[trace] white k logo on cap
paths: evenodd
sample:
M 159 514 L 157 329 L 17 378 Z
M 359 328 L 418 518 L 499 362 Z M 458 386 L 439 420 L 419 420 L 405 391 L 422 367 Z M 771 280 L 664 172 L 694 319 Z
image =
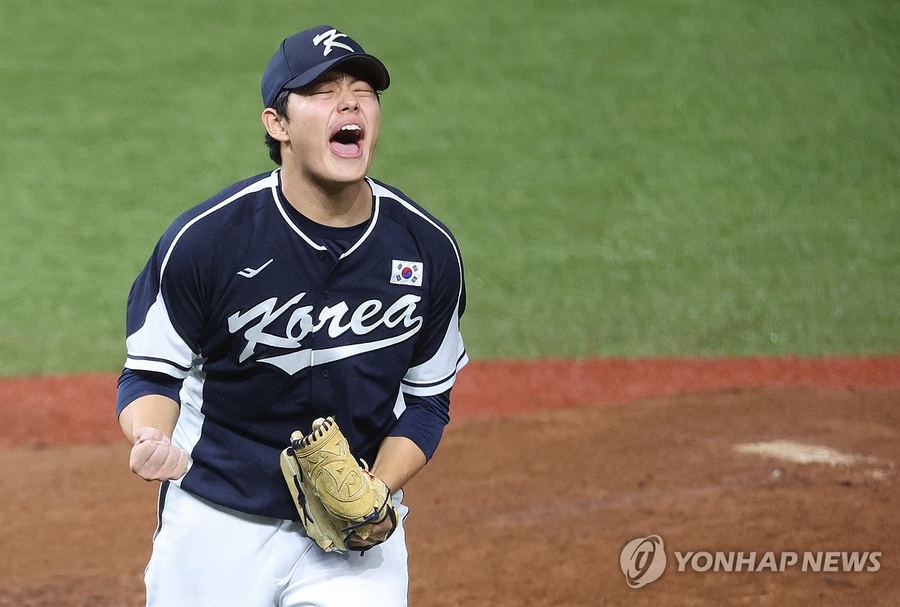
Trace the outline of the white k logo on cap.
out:
M 324 49 L 323 56 L 327 56 L 331 51 L 333 47 L 343 48 L 353 53 L 354 48 L 335 41 L 340 37 L 347 37 L 346 34 L 338 33 L 336 29 L 332 29 L 318 35 L 313 38 L 314 45 L 317 46 L 324 41 Z

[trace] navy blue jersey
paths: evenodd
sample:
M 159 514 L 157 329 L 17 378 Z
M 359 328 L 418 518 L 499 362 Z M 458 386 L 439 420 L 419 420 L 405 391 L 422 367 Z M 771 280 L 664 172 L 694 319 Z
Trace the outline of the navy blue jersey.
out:
M 236 184 L 180 216 L 162 236 L 149 262 L 134 283 L 128 300 L 126 371 L 178 380 L 181 410 L 172 441 L 192 454 L 191 469 L 179 482 L 182 488 L 219 504 L 253 514 L 283 518 L 297 518 L 280 471 L 278 457 L 296 428 L 307 432 L 314 418 L 334 415 L 356 456 L 372 463 L 381 441 L 401 424 L 408 401 L 446 395 L 467 359 L 458 326 L 465 304 L 462 262 L 457 244 L 445 226 L 397 190 L 367 178 L 374 195 L 371 220 L 354 228 L 330 228 L 311 223 L 282 198 L 279 169 Z

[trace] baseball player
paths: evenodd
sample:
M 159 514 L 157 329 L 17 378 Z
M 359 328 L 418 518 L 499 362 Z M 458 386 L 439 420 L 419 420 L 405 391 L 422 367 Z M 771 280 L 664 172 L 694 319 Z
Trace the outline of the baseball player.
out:
M 267 65 L 261 83 L 266 144 L 277 169 L 235 183 L 178 217 L 162 236 L 132 288 L 127 305 L 127 359 L 118 383 L 117 414 L 125 436 L 131 441 L 130 468 L 143 479 L 160 481 L 158 526 L 145 576 L 148 606 L 406 606 L 408 581 L 402 488 L 432 457 L 449 417 L 449 392 L 467 359 L 458 325 L 466 303 L 459 247 L 446 226 L 398 190 L 367 176 L 381 125 L 380 92 L 388 88 L 389 74 L 382 62 L 341 31 L 323 24 L 285 39 Z M 308 432 L 323 417 L 339 424 L 353 457 L 368 462 L 370 477 L 388 489 L 392 516 L 368 519 L 377 541 L 347 540 L 348 550 L 327 552 L 315 544 L 301 521 L 305 503 L 290 492 L 278 460 L 297 428 Z

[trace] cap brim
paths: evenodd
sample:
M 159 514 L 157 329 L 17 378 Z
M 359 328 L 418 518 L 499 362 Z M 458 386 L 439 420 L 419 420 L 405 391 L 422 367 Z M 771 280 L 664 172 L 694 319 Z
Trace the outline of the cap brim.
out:
M 300 88 L 313 82 L 323 74 L 333 68 L 344 63 L 351 63 L 362 68 L 368 77 L 369 81 L 377 91 L 382 91 L 388 88 L 390 81 L 389 73 L 381 61 L 371 55 L 358 53 L 344 55 L 333 60 L 319 64 L 313 68 L 291 79 L 283 85 L 281 89 L 291 89 Z

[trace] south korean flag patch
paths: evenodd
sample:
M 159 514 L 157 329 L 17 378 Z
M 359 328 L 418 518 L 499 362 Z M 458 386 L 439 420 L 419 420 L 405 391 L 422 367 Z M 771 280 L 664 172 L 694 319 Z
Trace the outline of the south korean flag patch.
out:
M 423 275 L 423 267 L 421 262 L 397 260 L 392 260 L 391 277 L 391 284 L 421 286 Z

